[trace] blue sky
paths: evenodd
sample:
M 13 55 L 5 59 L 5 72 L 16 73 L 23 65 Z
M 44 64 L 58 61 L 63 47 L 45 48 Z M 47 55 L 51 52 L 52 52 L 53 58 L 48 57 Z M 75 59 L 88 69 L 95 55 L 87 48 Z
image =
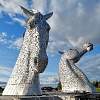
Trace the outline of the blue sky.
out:
M 100 80 L 100 29 L 100 0 L 49 0 L 9 0 L 9 4 L 7 0 L 0 0 L 0 51 L 0 81 L 7 81 L 7 80 L 11 73 L 12 68 L 13 68 L 17 58 L 21 46 L 23 33 L 25 30 L 25 24 L 24 19 L 26 18 L 18 5 L 22 5 L 26 7 L 27 8 L 32 8 L 37 9 L 43 13 L 44 14 L 49 13 L 47 12 L 53 11 L 54 13 L 52 17 L 48 21 L 51 27 L 50 34 L 50 41 L 48 47 L 47 54 L 48 52 L 49 61 L 48 65 L 44 73 L 49 73 L 56 75 L 58 71 L 58 66 L 61 55 L 58 52 L 58 50 L 62 50 L 65 51 L 69 49 L 69 48 L 80 47 L 82 43 L 89 41 L 93 43 L 95 45 L 93 51 L 85 55 L 80 61 L 77 65 L 84 71 L 91 80 Z M 55 76 L 54 79 L 56 79 Z

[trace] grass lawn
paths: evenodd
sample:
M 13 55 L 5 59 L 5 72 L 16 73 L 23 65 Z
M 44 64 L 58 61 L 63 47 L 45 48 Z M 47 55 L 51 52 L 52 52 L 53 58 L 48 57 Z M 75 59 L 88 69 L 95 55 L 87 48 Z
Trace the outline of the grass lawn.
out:
M 96 92 L 100 92 L 100 88 L 96 88 Z

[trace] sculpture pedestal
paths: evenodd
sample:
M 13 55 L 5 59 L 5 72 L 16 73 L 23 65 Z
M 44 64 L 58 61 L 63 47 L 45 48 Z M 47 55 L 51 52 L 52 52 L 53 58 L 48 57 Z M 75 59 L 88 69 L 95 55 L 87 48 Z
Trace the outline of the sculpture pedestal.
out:
M 100 93 L 92 93 L 94 94 L 86 93 L 63 93 L 59 92 L 61 93 L 49 93 L 49 95 L 35 96 L 0 96 L 0 100 L 82 100 L 80 99 L 85 100 L 100 100 Z

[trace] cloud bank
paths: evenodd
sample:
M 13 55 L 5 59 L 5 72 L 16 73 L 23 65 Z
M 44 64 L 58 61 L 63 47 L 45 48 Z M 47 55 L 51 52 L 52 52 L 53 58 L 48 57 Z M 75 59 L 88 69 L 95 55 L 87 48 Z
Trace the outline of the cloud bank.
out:
M 96 44 L 99 44 L 100 42 L 100 27 L 99 29 L 100 23 L 100 2 L 98 1 L 91 0 L 90 4 L 87 0 L 59 0 L 59 3 L 58 0 L 30 0 L 30 5 L 28 1 L 29 0 L 9 0 L 9 2 L 8 4 L 8 0 L 0 0 L 0 4 L 1 4 L 0 8 L 0 12 L 6 12 L 13 20 L 18 22 L 24 25 L 24 23 L 22 20 L 22 19 L 16 17 L 16 14 L 18 14 L 22 15 L 22 12 L 19 6 L 20 5 L 22 5 L 28 8 L 33 8 L 37 9 L 43 13 L 47 13 L 51 11 L 55 12 L 49 21 L 50 27 L 51 25 L 50 37 L 50 41 L 52 41 L 53 42 L 49 42 L 48 51 L 53 52 L 54 52 L 60 49 L 64 49 L 68 48 L 72 46 L 77 46 L 81 43 L 85 42 L 86 41 L 90 41 Z M 58 45 L 55 44 L 57 43 Z

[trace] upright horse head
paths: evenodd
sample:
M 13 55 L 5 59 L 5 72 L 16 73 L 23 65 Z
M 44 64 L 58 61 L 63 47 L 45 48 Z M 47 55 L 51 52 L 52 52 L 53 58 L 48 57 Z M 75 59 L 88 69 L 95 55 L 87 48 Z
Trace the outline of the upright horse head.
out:
M 53 12 L 49 13 L 45 15 L 41 14 L 39 11 L 32 9 L 33 10 L 29 10 L 21 6 L 20 6 L 21 8 L 28 18 L 26 21 L 27 30 L 28 30 L 29 34 L 31 34 L 31 37 L 29 38 L 33 38 L 31 40 L 31 44 L 29 45 L 35 44 L 35 45 L 33 48 L 32 46 L 29 48 L 33 49 L 35 54 L 33 55 L 35 55 L 34 60 L 35 67 L 37 71 L 38 72 L 40 73 L 44 71 L 48 62 L 48 59 L 46 53 L 46 49 L 48 44 L 49 38 L 49 33 L 50 27 L 46 20 L 48 20 L 53 14 Z M 27 31 L 26 32 L 27 35 Z
M 41 95 L 41 92 L 39 78 L 39 73 L 42 73 L 45 69 L 47 65 L 48 61 L 48 58 L 46 53 L 46 49 L 48 44 L 49 38 L 49 33 L 50 27 L 46 20 L 51 17 L 53 13 L 51 13 L 44 15 L 39 12 L 40 11 L 32 10 L 28 10 L 25 8 L 21 6 L 20 6 L 24 13 L 26 14 L 28 18 L 26 22 L 26 31 L 24 37 L 22 46 L 18 57 L 14 68 L 10 78 L 8 82 L 6 87 L 3 92 L 3 95 L 37 95 Z

